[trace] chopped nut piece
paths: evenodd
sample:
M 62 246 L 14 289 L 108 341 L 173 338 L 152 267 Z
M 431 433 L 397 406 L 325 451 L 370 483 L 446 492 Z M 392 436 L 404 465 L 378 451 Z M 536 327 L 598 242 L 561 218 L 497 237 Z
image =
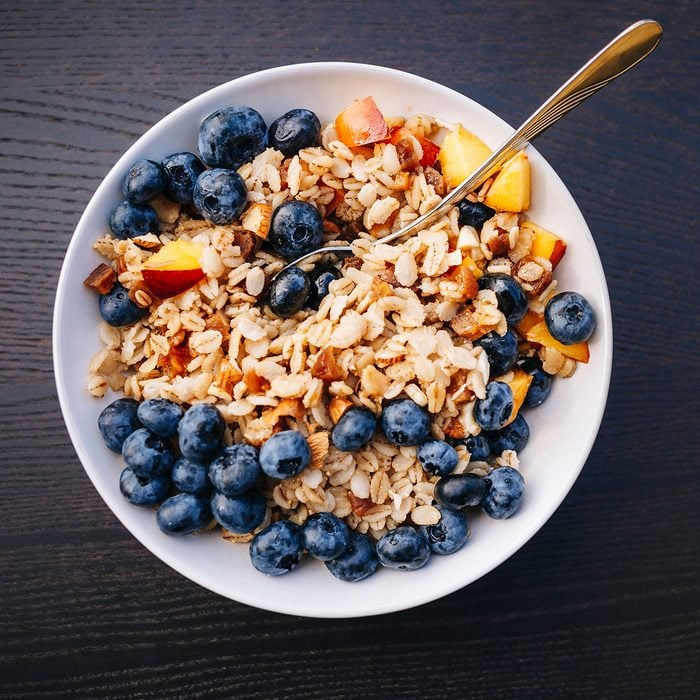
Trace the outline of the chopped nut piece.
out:
M 269 232 L 272 213 L 272 208 L 270 204 L 266 203 L 254 203 L 245 211 L 241 218 L 241 224 L 245 230 L 251 232 L 256 236 L 264 240 L 267 238 Z
M 344 259 L 342 263 L 343 267 L 347 268 L 351 268 L 360 269 L 362 266 L 362 259 L 356 256 L 351 256 Z
M 397 191 L 407 191 L 410 187 L 410 178 L 408 172 L 402 171 L 396 175 L 394 180 L 393 189 Z
M 371 499 L 367 498 L 358 498 L 352 491 L 348 491 L 348 496 L 352 507 L 352 511 L 356 516 L 360 517 L 366 514 L 369 510 L 375 506 Z
M 234 230 L 234 244 L 240 248 L 240 255 L 246 260 L 251 256 L 255 248 L 255 235 L 248 231 Z
M 83 283 L 86 286 L 94 290 L 99 294 L 106 294 L 111 290 L 116 278 L 114 270 L 108 265 L 101 263 L 90 273 Z
M 220 369 L 213 382 L 217 386 L 223 391 L 230 395 L 232 395 L 234 385 L 242 378 L 242 373 L 227 361 L 223 361 Z
M 473 263 L 469 258 L 465 258 L 461 264 L 448 275 L 449 279 L 456 283 L 458 287 L 456 294 L 458 298 L 454 298 L 450 295 L 450 300 L 459 301 L 466 301 L 475 298 L 479 290 L 477 280 L 471 268 Z
M 498 234 L 488 240 L 487 245 L 490 251 L 495 255 L 503 255 L 507 253 L 510 247 L 510 243 L 509 234 L 506 232 L 499 232 Z
M 328 413 L 333 423 L 336 424 L 340 419 L 347 409 L 353 406 L 353 403 L 347 399 L 337 396 L 331 400 L 328 406 Z
M 332 347 L 326 347 L 319 353 L 311 370 L 311 375 L 325 382 L 329 382 L 339 380 L 344 378 L 345 374 L 341 368 L 337 365 L 333 349 Z
M 442 197 L 446 194 L 446 188 L 444 179 L 441 173 L 431 166 L 425 168 L 424 172 L 426 181 L 429 185 L 433 185 L 436 194 Z
M 325 458 L 329 451 L 330 442 L 329 439 L 329 433 L 325 431 L 321 431 L 310 435 L 307 439 L 311 454 L 311 460 L 309 466 L 310 469 L 322 469 Z
M 132 285 L 128 292 L 128 296 L 135 304 L 141 308 L 146 308 L 150 306 L 153 301 L 154 295 L 143 280 L 139 280 Z
M 261 377 L 252 369 L 243 374 L 243 381 L 251 394 L 262 394 L 268 391 L 270 387 L 269 381 L 263 377 Z
M 466 433 L 464 427 L 460 421 L 456 418 L 451 418 L 448 422 L 443 429 L 444 433 L 448 436 L 455 439 L 460 439 L 466 437 Z
M 267 424 L 272 426 L 276 426 L 280 418 L 285 417 L 293 417 L 300 421 L 304 419 L 306 412 L 301 399 L 291 399 L 287 398 L 282 400 L 277 406 L 271 409 L 264 411 L 261 416 L 262 421 Z
M 143 236 L 135 237 L 131 239 L 134 244 L 143 249 L 151 251 L 156 251 L 162 247 L 162 243 L 155 234 L 150 233 Z
M 205 328 L 213 330 L 216 330 L 220 332 L 222 336 L 222 343 L 228 343 L 230 335 L 230 324 L 229 320 L 222 311 L 217 311 L 212 316 L 207 319 Z
M 398 140 L 396 144 L 395 144 L 400 165 L 402 170 L 407 171 L 415 170 L 415 169 L 419 164 L 420 160 L 415 150 L 412 139 L 409 137 L 405 137 Z
M 478 339 L 492 328 L 486 328 L 480 325 L 473 311 L 469 307 L 465 307 L 453 317 L 450 325 L 456 334 L 467 339 L 472 340 Z
M 119 255 L 116 260 L 116 275 L 118 276 L 122 274 L 127 271 L 127 266 L 126 261 L 124 255 Z
M 148 203 L 152 206 L 160 220 L 167 224 L 174 224 L 179 217 L 181 205 L 168 199 L 164 196 L 160 195 Z

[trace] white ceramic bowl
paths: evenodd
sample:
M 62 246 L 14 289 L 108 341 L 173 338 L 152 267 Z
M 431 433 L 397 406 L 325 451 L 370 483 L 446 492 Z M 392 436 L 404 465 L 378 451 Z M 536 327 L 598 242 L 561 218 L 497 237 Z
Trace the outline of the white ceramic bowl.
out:
M 583 466 L 599 429 L 608 391 L 612 354 L 611 312 L 603 270 L 590 231 L 566 187 L 545 160 L 531 147 L 533 193 L 530 218 L 566 239 L 568 250 L 556 273 L 561 288 L 583 292 L 597 312 L 598 326 L 591 344 L 591 360 L 569 379 L 555 381 L 551 397 L 540 407 L 527 413 L 532 437 L 521 455 L 521 468 L 526 480 L 526 493 L 520 510 L 509 520 L 497 521 L 480 514 L 470 519 L 471 538 L 466 546 L 453 556 L 435 556 L 419 571 L 399 572 L 383 569 L 363 582 L 352 584 L 337 581 L 321 563 L 307 559 L 293 573 L 273 579 L 256 572 L 249 563 L 247 546 L 227 543 L 216 533 L 174 539 L 158 530 L 153 511 L 132 506 L 121 497 L 118 482 L 122 460 L 104 446 L 95 424 L 100 410 L 116 396 L 95 400 L 85 391 L 86 369 L 90 359 L 100 346 L 97 334 L 99 317 L 95 295 L 81 283 L 101 259 L 91 248 L 94 239 L 108 231 L 108 215 L 120 198 L 120 181 L 132 162 L 143 157 L 157 160 L 177 150 L 196 151 L 197 130 L 204 116 L 228 104 L 247 104 L 259 110 L 268 123 L 294 106 L 314 110 L 325 123 L 355 99 L 372 95 L 385 114 L 429 113 L 444 120 L 463 123 L 493 148 L 513 131 L 505 122 L 470 99 L 428 80 L 386 68 L 350 63 L 318 63 L 287 66 L 248 75 L 215 88 L 185 104 L 156 124 L 124 154 L 100 185 L 81 218 L 67 252 L 58 285 L 54 317 L 53 351 L 58 394 L 69 434 L 85 470 L 107 505 L 137 539 L 170 567 L 199 584 L 226 597 L 268 610 L 314 617 L 355 617 L 405 609 L 442 597 L 478 579 L 512 555 L 539 530 L 563 500 Z

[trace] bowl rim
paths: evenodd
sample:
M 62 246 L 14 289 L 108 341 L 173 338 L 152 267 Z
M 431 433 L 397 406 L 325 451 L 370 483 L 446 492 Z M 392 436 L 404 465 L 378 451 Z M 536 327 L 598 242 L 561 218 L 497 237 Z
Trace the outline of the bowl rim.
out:
M 61 355 L 63 337 L 60 323 L 69 282 L 69 270 L 72 261 L 80 251 L 76 234 L 91 218 L 93 209 L 117 171 L 134 158 L 132 153 L 139 150 L 142 141 L 156 129 L 164 129 L 199 102 L 204 102 L 218 93 L 225 93 L 233 84 L 239 89 L 249 83 L 300 71 L 311 74 L 332 70 L 362 70 L 369 74 L 392 75 L 469 102 L 472 108 L 510 132 L 514 129 L 497 115 L 471 98 L 435 81 L 398 69 L 366 63 L 338 61 L 320 61 L 288 64 L 250 73 L 210 88 L 183 103 L 153 124 L 136 140 L 114 164 L 102 180 L 88 202 L 73 232 L 64 256 L 57 285 L 52 321 L 52 351 L 54 374 L 60 407 L 71 441 L 83 468 L 110 511 L 139 542 L 168 566 L 195 583 L 228 599 L 262 609 L 285 614 L 319 618 L 343 618 L 371 616 L 409 609 L 437 600 L 465 587 L 489 573 L 507 560 L 536 535 L 559 507 L 581 473 L 599 432 L 609 393 L 612 365 L 613 338 L 612 315 L 606 277 L 597 247 L 584 217 L 569 190 L 549 162 L 528 143 L 528 149 L 536 154 L 542 167 L 561 185 L 561 193 L 592 249 L 602 303 L 598 316 L 598 332 L 602 334 L 598 358 L 603 365 L 601 392 L 602 400 L 597 404 L 589 432 L 581 442 L 583 456 L 567 480 L 561 482 L 549 508 L 541 510 L 534 524 L 516 535 L 502 550 L 499 561 L 485 565 L 477 564 L 468 580 L 442 581 L 434 588 L 417 592 L 412 601 L 396 603 L 389 596 L 382 604 L 368 599 L 366 609 L 349 613 L 336 609 L 302 610 L 282 602 L 227 588 L 210 580 L 204 580 L 191 571 L 183 571 L 179 562 L 151 542 L 147 542 L 137 528 L 126 521 L 111 507 L 112 496 L 102 489 L 92 472 L 93 467 L 84 444 L 79 426 L 71 413 Z

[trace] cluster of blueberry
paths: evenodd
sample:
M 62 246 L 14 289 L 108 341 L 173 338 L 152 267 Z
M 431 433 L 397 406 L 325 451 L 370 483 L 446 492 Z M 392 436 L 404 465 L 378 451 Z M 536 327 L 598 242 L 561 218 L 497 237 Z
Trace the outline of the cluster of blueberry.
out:
M 123 201 L 116 206 L 109 217 L 110 229 L 115 237 L 122 240 L 159 232 L 160 226 L 157 214 L 149 202 L 162 195 L 177 203 L 191 207 L 205 219 L 217 225 L 229 224 L 239 218 L 246 206 L 247 194 L 245 183 L 236 170 L 270 146 L 289 156 L 318 142 L 321 125 L 317 116 L 308 109 L 293 109 L 274 121 L 268 129 L 263 118 L 255 109 L 245 106 L 233 106 L 216 111 L 205 118 L 200 127 L 198 139 L 199 156 L 189 152 L 176 152 L 158 162 L 143 158 L 132 165 L 122 182 Z M 283 203 L 273 213 L 266 243 L 274 253 L 291 260 L 320 246 L 324 220 L 312 204 L 295 200 Z M 289 317 L 304 306 L 315 307 L 327 292 L 328 284 L 340 274 L 335 268 L 328 266 L 317 269 L 311 277 L 297 269 L 287 271 L 274 283 L 269 300 L 271 309 L 279 316 Z M 106 322 L 119 326 L 134 323 L 148 313 L 130 300 L 123 286 L 116 282 L 111 292 L 100 297 L 100 311 Z
M 459 462 L 455 448 L 444 441 L 429 438 L 429 414 L 409 398 L 386 404 L 378 420 L 369 410 L 358 407 L 347 409 L 331 433 L 331 440 L 338 450 L 356 451 L 372 440 L 378 422 L 386 438 L 398 446 L 418 446 L 417 459 L 425 471 L 441 477 L 436 485 L 435 497 L 441 518 L 436 525 L 415 527 L 408 525 L 401 526 L 383 535 L 375 545 L 368 536 L 349 530 L 341 520 L 328 513 L 312 515 L 301 527 L 289 521 L 275 522 L 256 535 L 250 546 L 251 560 L 256 569 L 273 576 L 287 573 L 298 564 L 304 551 L 324 562 L 331 574 L 344 581 L 359 581 L 374 573 L 379 565 L 398 570 L 412 570 L 424 566 L 432 554 L 446 555 L 459 551 L 469 537 L 465 508 L 479 506 L 492 518 L 507 518 L 518 509 L 523 496 L 524 482 L 519 472 L 509 467 L 496 468 L 484 479 L 474 474 L 451 475 Z
M 185 535 L 206 529 L 213 519 L 228 531 L 239 534 L 251 533 L 262 524 L 266 513 L 266 502 L 259 488 L 262 474 L 278 480 L 300 474 L 312 460 L 308 443 L 299 431 L 288 430 L 275 434 L 258 450 L 247 443 L 223 447 L 225 424 L 217 408 L 204 404 L 195 405 L 186 410 L 167 399 L 152 399 L 139 403 L 129 398 L 113 401 L 99 416 L 98 427 L 108 447 L 122 455 L 126 465 L 120 477 L 120 491 L 129 502 L 141 506 L 157 506 L 156 520 L 161 530 L 169 535 Z M 454 447 L 442 441 L 429 438 L 429 413 L 407 398 L 387 404 L 379 419 L 384 436 L 396 445 L 418 445 L 417 458 L 425 471 L 442 477 L 435 488 L 441 519 L 436 525 L 419 527 L 403 526 L 383 536 L 375 546 L 367 536 L 350 531 L 345 523 L 330 513 L 314 514 L 300 527 L 290 521 L 280 520 L 263 529 L 251 542 L 250 557 L 255 568 L 271 576 L 286 573 L 297 565 L 304 551 L 325 562 L 328 570 L 343 581 L 358 581 L 374 572 L 379 563 L 389 568 L 414 569 L 425 564 L 431 553 L 450 554 L 463 547 L 468 535 L 465 508 L 479 505 L 493 518 L 508 517 L 517 510 L 524 490 L 521 474 L 510 468 L 495 469 L 486 480 L 472 474 L 450 475 L 459 462 Z M 371 440 L 379 422 L 369 410 L 359 407 L 347 409 L 331 433 L 332 443 L 341 451 L 357 451 Z

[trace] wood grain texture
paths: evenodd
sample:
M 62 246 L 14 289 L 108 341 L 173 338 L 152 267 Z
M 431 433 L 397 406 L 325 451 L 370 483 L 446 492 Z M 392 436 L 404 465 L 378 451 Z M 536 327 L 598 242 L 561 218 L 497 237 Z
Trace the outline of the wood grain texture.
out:
M 0 205 L 2 209 L 0 300 L 0 498 L 0 697 L 5 698 L 522 698 L 689 698 L 699 696 L 700 570 L 697 541 L 700 514 L 697 355 L 700 339 L 698 288 L 698 5 L 690 0 L 668 3 L 580 0 L 563 3 L 515 2 L 352 2 L 151 2 L 0 3 Z M 627 24 L 646 15 L 661 21 L 667 33 L 653 57 L 567 117 L 537 145 L 572 191 L 596 238 L 608 278 L 615 322 L 615 358 L 610 398 L 599 437 L 582 475 L 558 512 L 527 546 L 495 571 L 462 591 L 412 611 L 360 620 L 308 620 L 259 611 L 218 597 L 180 577 L 150 555 L 112 516 L 81 469 L 64 429 L 54 390 L 50 349 L 52 302 L 61 262 L 77 219 L 100 181 L 123 151 L 154 122 L 194 95 L 225 80 L 275 65 L 316 60 L 349 60 L 381 64 L 417 73 L 466 93 L 515 124 L 586 58 Z

